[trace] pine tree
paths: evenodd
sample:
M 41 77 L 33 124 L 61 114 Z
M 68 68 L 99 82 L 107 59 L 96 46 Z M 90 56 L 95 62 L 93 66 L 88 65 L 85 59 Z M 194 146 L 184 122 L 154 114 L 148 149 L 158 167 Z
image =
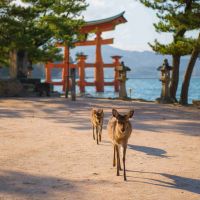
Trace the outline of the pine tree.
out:
M 198 57 L 200 53 L 200 31 L 197 39 L 196 39 L 192 49 L 192 53 L 189 61 L 187 67 L 182 85 L 180 97 L 180 101 L 179 102 L 184 105 L 187 105 L 188 103 L 188 96 L 190 81 L 195 64 Z M 189 14 L 188 12 L 188 17 L 182 22 L 187 28 L 187 30 L 200 30 L 200 2 L 198 1 L 194 1 L 192 5 L 192 9 L 191 10 Z
M 188 18 L 188 14 L 192 8 L 192 4 L 195 0 L 140 0 L 140 2 L 156 11 L 157 16 L 160 21 L 154 25 L 157 32 L 162 33 L 160 32 L 167 33 L 173 33 L 173 42 L 169 44 L 162 44 L 155 40 L 154 44 L 150 44 L 150 45 L 154 51 L 163 54 L 167 54 L 172 55 L 172 64 L 173 68 L 172 73 L 172 77 L 170 87 L 170 95 L 172 100 L 176 102 L 176 94 L 179 80 L 179 76 L 180 60 L 181 56 L 190 54 L 195 41 L 189 38 L 190 39 L 183 38 L 187 30 L 187 26 L 186 26 L 181 22 Z
M 85 0 L 21 0 L 19 5 L 14 3 L 14 0 L 1 0 L 0 3 L 0 62 L 5 63 L 9 60 L 12 74 L 11 72 L 12 77 L 16 77 L 19 68 L 26 68 L 30 64 L 37 62 L 45 62 L 60 58 L 59 51 L 55 46 L 56 41 L 62 42 L 67 45 L 72 45 L 74 39 L 80 36 L 79 31 L 84 22 L 81 16 L 81 12 L 86 9 L 87 5 Z

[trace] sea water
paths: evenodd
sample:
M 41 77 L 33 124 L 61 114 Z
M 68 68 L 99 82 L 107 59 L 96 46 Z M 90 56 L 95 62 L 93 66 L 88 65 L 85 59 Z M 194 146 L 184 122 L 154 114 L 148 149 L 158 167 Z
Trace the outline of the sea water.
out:
M 128 97 L 136 99 L 142 99 L 146 100 L 153 101 L 160 97 L 161 91 L 161 83 L 158 78 L 129 78 L 126 83 L 127 93 Z M 88 95 L 93 97 L 110 98 L 118 97 L 119 95 L 120 94 L 114 92 L 114 87 L 110 86 L 105 86 L 104 91 L 103 93 L 96 93 L 95 88 L 96 87 L 94 87 L 89 86 L 85 88 L 86 92 L 84 92 Z M 188 97 L 188 102 L 191 104 L 193 99 L 200 99 L 200 77 L 192 77 L 190 84 L 189 92 Z M 179 82 L 179 84 L 177 92 L 177 99 L 179 99 L 180 95 L 182 79 Z M 55 91 L 62 92 L 62 88 L 55 85 L 54 89 Z M 106 82 L 111 81 L 114 79 L 106 78 L 105 80 Z M 76 89 L 76 94 L 80 94 L 78 86 Z M 93 81 L 93 78 L 87 78 L 86 81 Z

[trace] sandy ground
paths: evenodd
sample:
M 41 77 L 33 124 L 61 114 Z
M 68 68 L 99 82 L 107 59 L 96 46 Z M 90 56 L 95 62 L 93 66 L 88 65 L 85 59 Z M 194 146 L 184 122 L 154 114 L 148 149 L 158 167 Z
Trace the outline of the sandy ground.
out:
M 200 113 L 198 109 L 192 108 L 186 108 L 170 105 L 161 105 L 153 103 L 135 102 L 128 102 L 116 100 L 101 100 L 80 98 L 75 102 L 61 98 L 21 98 L 17 99 L 0 99 L 0 200 L 47 199 L 58 200 L 62 199 L 83 200 L 158 200 L 200 200 Z M 116 177 L 116 169 L 112 167 L 112 157 L 113 150 L 106 131 L 106 126 L 113 107 L 119 108 L 122 113 L 133 107 L 135 108 L 135 116 L 131 121 L 134 127 L 127 152 L 127 182 L 123 182 L 123 175 Z M 105 115 L 105 123 L 103 131 L 103 141 L 98 147 L 93 140 L 90 119 L 90 111 L 92 107 L 100 107 L 104 109 Z

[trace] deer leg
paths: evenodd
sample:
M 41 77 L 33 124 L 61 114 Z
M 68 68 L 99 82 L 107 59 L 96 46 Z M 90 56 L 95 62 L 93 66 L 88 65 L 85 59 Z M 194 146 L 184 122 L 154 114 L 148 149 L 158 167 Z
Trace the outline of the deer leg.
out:
M 116 149 L 117 157 L 117 176 L 121 175 L 119 174 L 120 166 L 120 160 L 119 153 L 119 149 L 117 145 L 115 145 Z
M 93 139 L 95 140 L 94 128 L 94 124 L 93 127 Z
M 121 171 L 122 170 L 121 166 L 120 155 L 120 148 L 118 146 L 119 156 L 119 170 Z
M 124 177 L 124 181 L 126 181 L 127 180 L 126 175 L 125 161 L 126 153 L 126 148 L 128 147 L 124 146 L 123 149 L 123 165 Z
M 98 139 L 98 127 L 96 127 L 96 136 L 97 144 L 99 144 Z
M 115 146 L 113 146 L 114 148 L 113 147 L 114 152 L 113 157 L 113 167 L 117 166 L 116 165 L 116 164 L 115 151 L 116 153 L 115 148 Z
M 102 125 L 99 130 L 99 141 L 101 142 L 102 129 Z

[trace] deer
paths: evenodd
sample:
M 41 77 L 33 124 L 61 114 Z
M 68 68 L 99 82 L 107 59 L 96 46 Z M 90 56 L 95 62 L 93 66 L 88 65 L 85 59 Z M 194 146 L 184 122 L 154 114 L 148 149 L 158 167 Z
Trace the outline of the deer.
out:
M 123 162 L 123 171 L 124 181 L 126 181 L 127 180 L 126 175 L 126 168 L 125 164 L 126 160 L 126 152 L 127 148 L 128 140 L 131 135 L 132 131 L 132 126 L 130 121 L 128 120 L 133 117 L 134 111 L 134 109 L 132 109 L 126 114 L 125 115 L 119 114 L 117 110 L 116 109 L 112 109 L 112 116 L 108 123 L 107 128 L 108 134 L 110 138 L 113 145 L 114 152 L 113 157 L 113 167 L 115 167 L 117 161 L 117 176 L 121 175 L 120 174 L 119 171 L 122 170 L 121 168 L 120 157 L 120 147 L 122 147 L 123 151 L 123 159 L 122 157 Z
M 99 110 L 93 109 L 92 108 L 91 116 L 91 120 L 93 131 L 93 138 L 95 141 L 95 133 L 94 133 L 96 130 L 96 141 L 98 145 L 100 141 L 101 143 L 102 133 L 103 124 L 104 114 L 103 109 L 97 109 Z

